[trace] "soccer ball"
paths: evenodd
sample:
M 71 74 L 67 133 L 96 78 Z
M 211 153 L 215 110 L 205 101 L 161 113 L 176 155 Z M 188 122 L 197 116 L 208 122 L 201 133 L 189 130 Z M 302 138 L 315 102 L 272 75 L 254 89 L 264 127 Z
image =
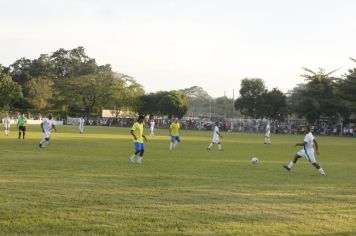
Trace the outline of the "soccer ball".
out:
M 251 162 L 253 164 L 257 164 L 259 161 L 260 160 L 256 157 L 252 157 Z

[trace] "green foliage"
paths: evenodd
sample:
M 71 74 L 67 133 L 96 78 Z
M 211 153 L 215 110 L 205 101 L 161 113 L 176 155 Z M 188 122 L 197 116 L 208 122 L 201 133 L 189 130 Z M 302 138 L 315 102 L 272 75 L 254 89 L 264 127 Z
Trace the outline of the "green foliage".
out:
M 166 116 L 170 117 L 176 117 L 180 118 L 183 117 L 187 110 L 188 104 L 187 97 L 182 93 L 178 91 L 162 91 L 160 92 L 147 94 L 140 97 L 141 105 L 138 111 L 143 114 L 158 115 Z
M 243 79 L 241 82 L 240 96 L 239 98 L 235 100 L 235 104 L 234 105 L 236 110 L 238 110 L 244 115 L 255 118 L 259 118 L 260 117 L 259 110 L 261 109 L 262 105 L 262 95 L 267 92 L 264 83 L 262 79 Z
M 286 96 L 285 94 L 276 88 L 274 88 L 270 91 L 265 92 L 262 96 L 262 105 L 260 110 L 258 111 L 260 112 L 259 117 L 261 117 L 273 120 L 284 120 L 288 113 L 287 101 Z
M 337 94 L 337 89 L 336 91 L 337 83 L 337 79 L 329 76 L 335 71 L 327 73 L 326 74 L 324 70 L 320 69 L 319 72 L 314 72 L 308 69 L 304 68 L 304 69 L 308 74 L 302 76 L 306 78 L 307 83 L 294 90 L 291 95 L 291 110 L 301 117 L 305 117 L 310 123 L 319 122 L 320 118 L 324 117 L 334 121 L 340 112 L 341 106 L 341 101 Z
M 282 92 L 276 88 L 270 91 L 267 90 L 265 86 L 264 81 L 260 79 L 245 79 L 241 81 L 241 86 L 240 93 L 241 97 L 235 100 L 235 108 L 241 112 L 241 114 L 251 117 L 256 118 L 265 118 L 273 120 L 283 120 L 286 116 L 288 112 L 286 96 Z
M 54 92 L 54 83 L 52 80 L 45 77 L 37 77 L 39 78 L 35 78 L 31 79 L 25 83 L 25 90 L 27 91 L 26 94 L 28 94 L 27 98 L 30 103 L 36 110 L 43 111 L 49 108 L 50 106 L 50 100 L 52 99 Z
M 21 87 L 17 82 L 13 81 L 11 76 L 5 73 L 4 72 L 2 67 L 0 67 L 0 107 L 7 110 L 11 108 L 23 95 L 22 92 Z
M 348 74 L 346 75 L 346 79 L 340 81 L 340 85 L 339 87 L 340 91 L 339 96 L 343 99 L 344 105 L 344 112 L 347 114 L 353 113 L 356 114 L 356 68 L 354 68 L 349 70 Z M 356 61 L 356 60 L 355 60 L 351 58 L 355 63 Z

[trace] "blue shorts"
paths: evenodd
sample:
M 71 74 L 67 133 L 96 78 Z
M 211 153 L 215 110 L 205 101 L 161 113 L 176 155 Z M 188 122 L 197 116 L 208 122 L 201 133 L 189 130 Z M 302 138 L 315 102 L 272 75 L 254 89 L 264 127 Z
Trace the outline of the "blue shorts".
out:
M 180 142 L 180 136 L 171 136 L 171 141 L 174 142 L 175 141 Z
M 144 150 L 144 143 L 136 142 L 134 143 L 135 149 L 135 151 L 138 152 L 143 152 Z

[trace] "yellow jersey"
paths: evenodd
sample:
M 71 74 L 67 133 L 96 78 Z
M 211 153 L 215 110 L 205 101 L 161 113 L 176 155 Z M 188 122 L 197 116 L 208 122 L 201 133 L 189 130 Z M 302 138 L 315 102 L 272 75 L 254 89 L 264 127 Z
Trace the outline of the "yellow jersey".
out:
M 170 125 L 171 135 L 172 136 L 179 136 L 179 133 L 180 125 L 177 121 L 177 123 L 173 123 Z
M 137 138 L 136 141 L 134 138 L 133 140 L 134 142 L 138 142 L 143 143 L 143 123 L 139 124 L 141 123 L 135 122 L 132 127 L 131 129 Z

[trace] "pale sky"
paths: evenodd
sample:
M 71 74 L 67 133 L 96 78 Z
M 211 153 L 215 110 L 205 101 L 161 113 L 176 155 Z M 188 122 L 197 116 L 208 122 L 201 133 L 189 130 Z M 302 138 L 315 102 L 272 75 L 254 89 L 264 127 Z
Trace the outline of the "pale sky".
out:
M 78 46 L 84 46 L 88 55 L 96 59 L 99 64 L 111 64 L 114 71 L 133 76 L 149 92 L 187 88 L 195 85 L 203 87 L 213 97 L 223 96 L 225 90 L 228 97 L 232 97 L 232 89 L 239 90 L 241 78 L 263 78 L 269 90 L 276 86 L 284 92 L 302 82 L 303 66 L 317 71 L 320 66 L 328 71 L 342 67 L 335 75 L 345 74 L 347 70 L 356 66 L 348 57 L 356 58 L 356 0 L 205 0 L 63 0 L 59 1 L 43 0 L 0 0 L 0 64 L 7 66 L 22 57 L 35 59 L 42 53 L 50 54 L 60 48 L 72 49 Z

